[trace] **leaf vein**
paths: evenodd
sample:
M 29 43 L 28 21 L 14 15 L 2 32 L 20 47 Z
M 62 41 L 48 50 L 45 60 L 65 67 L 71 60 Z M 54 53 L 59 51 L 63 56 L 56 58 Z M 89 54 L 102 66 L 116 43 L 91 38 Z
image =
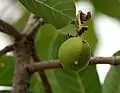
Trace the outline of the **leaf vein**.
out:
M 62 12 L 46 4 L 40 1 L 36 0 L 35 1 L 39 3 L 40 3 L 40 4 L 45 6 L 57 12 L 58 12 L 63 15 L 69 18 L 69 19 L 73 19 L 73 18 Z

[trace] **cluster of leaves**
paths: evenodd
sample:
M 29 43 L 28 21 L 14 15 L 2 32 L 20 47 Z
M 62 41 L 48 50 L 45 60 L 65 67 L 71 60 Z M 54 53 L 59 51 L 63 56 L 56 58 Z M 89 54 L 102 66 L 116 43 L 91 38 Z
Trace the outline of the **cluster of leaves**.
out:
M 63 42 L 67 39 L 67 33 L 76 34 L 72 31 L 74 31 L 74 25 L 68 23 L 76 19 L 76 14 L 75 1 L 71 0 L 19 0 L 28 10 L 15 25 L 18 29 L 23 29 L 24 26 L 30 13 L 31 12 L 43 18 L 48 24 L 43 25 L 39 30 L 40 30 L 37 34 L 36 39 L 36 43 L 35 41 L 37 53 L 41 60 L 59 59 L 58 58 L 58 56 L 57 56 L 59 48 Z M 77 73 L 70 72 L 63 69 L 59 69 L 47 70 L 46 73 L 49 81 L 52 87 L 52 92 L 55 93 L 103 93 L 117 93 L 119 90 L 119 78 L 120 69 L 118 65 L 118 67 L 114 67 L 112 66 L 107 76 L 103 85 L 101 85 L 99 79 L 98 74 L 96 70 L 96 66 L 94 65 L 90 65 L 84 71 Z M 11 56 L 4 56 L 0 58 L 0 85 L 9 86 L 13 85 L 12 84 L 12 80 L 13 76 L 14 68 L 15 57 Z M 120 19 L 120 12 L 117 11 L 120 7 L 119 2 L 111 0 L 91 0 L 97 12 L 101 12 L 113 17 Z M 84 33 L 84 38 L 88 41 L 91 46 L 93 53 L 94 53 L 96 47 L 97 41 L 97 40 L 96 36 L 94 32 L 93 21 L 91 20 L 87 23 L 86 23 L 89 27 L 88 31 Z M 30 88 L 31 93 L 44 93 L 44 87 L 42 86 L 42 82 L 37 72 L 32 76 Z M 110 6 L 113 4 L 114 8 Z M 3 93 L 3 91 L 0 92 Z

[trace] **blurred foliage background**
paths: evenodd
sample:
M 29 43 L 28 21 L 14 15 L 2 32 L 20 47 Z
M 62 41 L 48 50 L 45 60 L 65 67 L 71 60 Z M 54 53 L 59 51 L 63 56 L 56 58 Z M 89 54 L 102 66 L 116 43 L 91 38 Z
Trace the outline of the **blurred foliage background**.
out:
M 112 29 L 113 25 L 104 25 L 105 20 L 107 19 L 109 23 L 109 19 L 113 20 L 113 24 L 120 26 L 119 22 L 120 18 L 120 11 L 119 13 L 120 5 L 120 1 L 118 0 L 75 0 L 76 4 L 76 10 L 78 11 L 79 9 L 83 11 L 84 12 L 91 11 L 92 13 L 92 20 L 85 24 L 89 26 L 89 27 L 88 31 L 84 34 L 84 38 L 90 43 L 93 53 L 93 56 L 111 56 L 120 49 L 120 44 L 118 44 L 120 38 L 116 38 L 118 37 L 120 33 L 117 32 L 117 36 L 113 36 L 116 35 L 112 33 L 112 37 L 108 37 L 111 32 L 110 33 L 111 29 L 113 33 L 115 32 L 113 31 L 117 29 Z M 100 66 L 98 65 L 96 70 L 96 66 L 88 66 L 87 70 L 83 71 L 84 72 L 79 73 L 80 79 L 78 76 L 74 76 L 74 74 L 70 74 L 69 72 L 62 73 L 62 71 L 60 70 L 55 70 L 54 73 L 48 71 L 47 73 L 50 78 L 49 79 L 51 83 L 54 93 L 56 90 L 60 93 L 68 93 L 69 90 L 69 92 L 70 93 L 103 93 L 118 93 L 120 90 L 119 86 L 120 82 L 119 78 L 120 74 L 120 68 L 118 67 L 111 67 L 111 69 L 109 65 Z M 30 14 L 30 12 L 17 0 L 0 0 L 0 18 L 15 26 L 21 32 L 25 25 Z M 8 58 L 2 57 L 0 63 L 0 68 L 3 61 L 4 65 L 5 64 L 4 68 L 0 69 L 0 85 L 11 86 L 12 77 L 13 73 L 13 64 L 14 58 L 12 57 L 6 57 Z M 45 27 L 50 30 L 53 31 L 50 36 L 46 39 L 43 39 L 48 36 L 47 32 L 45 32 L 46 30 L 43 26 L 40 33 L 38 33 L 38 37 L 36 41 L 37 46 L 37 50 L 39 55 L 40 56 L 44 59 L 49 59 L 51 58 L 46 56 L 48 56 L 47 52 L 44 48 L 47 48 L 43 45 L 39 45 L 40 42 L 44 42 L 44 40 L 47 41 L 45 45 L 49 44 L 50 40 L 51 40 L 55 33 L 54 30 L 57 30 L 49 24 Z M 43 89 L 41 85 L 37 83 L 38 79 L 41 83 L 41 80 L 37 78 L 35 73 L 31 82 L 32 82 L 31 91 L 34 93 L 38 93 L 43 92 Z M 10 36 L 6 35 L 7 34 L 0 33 L 0 49 L 4 48 L 7 45 L 11 44 L 13 40 Z M 58 48 L 60 43 L 64 41 L 65 36 L 63 36 L 59 33 L 56 34 L 58 35 L 54 38 L 58 38 L 52 43 L 58 43 L 57 47 L 55 44 L 52 45 L 56 47 L 56 51 Z M 106 45 L 108 45 L 106 50 L 103 50 L 104 52 L 100 54 L 100 50 L 101 51 L 99 47 L 104 45 L 104 43 L 100 43 L 104 41 L 104 39 L 108 39 L 107 40 Z M 68 81 L 68 83 L 70 79 L 71 85 L 72 83 L 75 87 L 70 90 L 68 89 L 72 87 L 70 84 L 64 82 L 64 80 Z M 39 54 L 39 50 L 40 52 L 41 50 L 45 50 L 41 52 L 46 52 L 46 54 L 44 55 Z M 100 16 L 102 15 L 100 22 L 96 21 L 99 16 Z M 97 27 L 101 24 L 105 26 L 102 28 Z M 99 29 L 106 30 L 108 31 L 106 32 L 100 32 L 101 30 Z M 63 38 L 63 41 L 58 42 L 61 37 Z M 1 93 L 7 93 L 9 92 L 3 91 Z M 107 72 L 108 72 L 107 77 L 105 77 L 106 73 Z M 105 38 L 101 38 L 103 34 Z M 63 87 L 65 86 L 69 86 L 68 85 L 70 86 L 66 88 Z M 55 54 L 57 53 L 53 53 L 53 57 Z M 1 89 L 5 89 L 2 86 Z M 106 52 L 106 55 L 103 54 Z M 105 78 L 105 82 L 103 82 L 104 80 Z M 63 82 L 64 86 L 62 86 Z M 78 86 L 82 86 L 82 88 L 80 87 Z M 116 54 L 119 55 L 119 54 L 120 53 Z M 112 84 L 112 86 L 109 85 Z M 12 89 L 10 88 L 9 88 L 7 89 Z M 51 51 L 52 53 L 52 48 Z M 73 77 L 71 78 L 68 77 Z M 103 90 L 102 88 L 103 85 Z M 65 90 L 63 91 L 60 90 Z

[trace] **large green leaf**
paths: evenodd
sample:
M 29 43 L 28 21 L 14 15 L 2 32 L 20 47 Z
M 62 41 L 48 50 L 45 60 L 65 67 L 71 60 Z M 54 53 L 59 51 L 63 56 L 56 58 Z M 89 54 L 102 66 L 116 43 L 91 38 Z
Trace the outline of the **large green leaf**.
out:
M 14 66 L 15 58 L 12 56 L 3 56 L 1 57 L 0 58 L 0 85 L 7 86 L 11 86 L 12 84 L 13 77 L 14 73 Z
M 120 66 L 111 66 L 111 67 L 108 73 L 107 74 L 107 75 L 104 82 L 103 89 L 103 93 L 119 93 L 120 91 L 120 77 L 119 79 L 120 75 Z
M 37 72 L 35 73 L 34 74 L 31 79 L 30 84 L 30 93 L 44 93 L 44 88 L 42 84 L 42 82 L 40 78 L 38 73 Z
M 76 16 L 76 10 L 75 5 L 73 0 L 19 0 L 26 8 L 35 14 L 43 18 L 44 18 L 45 21 L 50 23 L 54 25 L 57 28 L 61 28 L 63 27 L 72 21 L 75 20 Z
M 83 34 L 85 40 L 87 40 L 91 47 L 92 52 L 94 52 L 96 48 L 97 42 L 97 37 L 95 33 L 93 22 L 93 20 L 90 20 L 84 24 L 87 26 L 88 26 L 88 30 Z
M 50 24 L 45 24 L 47 25 L 43 25 L 40 29 L 40 30 L 37 34 L 36 39 L 36 43 L 35 41 L 37 53 L 41 60 L 47 60 L 48 58 L 48 53 L 49 47 L 53 37 L 56 35 L 56 28 Z
M 59 86 L 62 92 L 63 93 L 85 93 L 84 86 L 82 85 L 81 78 L 80 78 L 78 73 L 76 73 L 69 71 L 65 69 L 56 69 L 55 71 L 54 69 L 54 74 L 58 83 Z
M 118 0 L 91 0 L 91 1 L 93 4 L 96 10 L 100 12 L 104 13 L 112 17 L 114 17 L 120 19 L 120 11 L 119 13 L 120 5 L 120 1 Z
M 96 72 L 96 68 L 95 65 L 89 65 L 85 70 L 79 73 L 79 74 L 81 78 L 82 83 L 84 87 L 85 93 L 102 93 L 102 86 L 101 86 L 97 71 Z
M 107 74 L 107 75 L 104 82 L 103 89 L 103 93 L 119 93 L 120 91 L 120 77 L 119 79 L 120 75 L 120 66 L 118 65 L 116 66 L 111 66 L 111 67 L 108 73 Z M 118 51 L 112 56 L 120 56 L 120 51 Z

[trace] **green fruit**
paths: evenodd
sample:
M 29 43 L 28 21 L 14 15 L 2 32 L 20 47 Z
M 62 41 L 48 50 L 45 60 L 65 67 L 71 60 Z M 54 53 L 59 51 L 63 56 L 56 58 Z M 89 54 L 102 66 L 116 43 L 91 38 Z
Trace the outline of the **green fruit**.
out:
M 90 47 L 88 43 L 81 38 L 83 37 L 78 36 L 80 37 L 74 37 L 67 40 L 60 46 L 58 56 L 63 67 L 70 70 L 75 71 L 80 71 L 84 70 L 85 67 L 89 64 L 90 56 L 91 56 L 90 51 Z
M 90 61 L 91 55 L 91 50 L 90 46 L 88 42 L 84 40 L 83 43 L 83 48 L 81 56 L 79 61 L 80 63 L 80 68 L 82 68 L 78 71 L 81 71 L 85 69 L 88 65 Z

